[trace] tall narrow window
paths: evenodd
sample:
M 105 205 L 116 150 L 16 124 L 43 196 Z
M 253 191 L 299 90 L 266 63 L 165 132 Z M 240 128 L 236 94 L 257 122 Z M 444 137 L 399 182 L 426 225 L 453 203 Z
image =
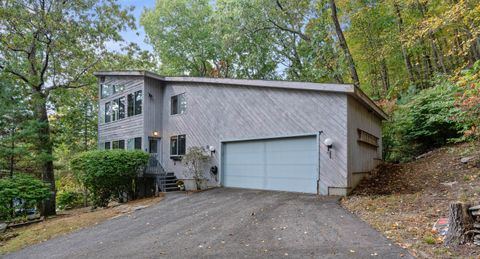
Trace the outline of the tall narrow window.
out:
M 171 156 L 175 156 L 178 155 L 178 137 L 176 136 L 172 136 L 170 140 L 170 154 Z
M 185 113 L 186 109 L 186 98 L 184 93 L 177 95 L 171 97 L 171 115 L 180 114 L 181 114 Z
M 122 119 L 125 118 L 125 114 L 126 98 L 124 97 L 120 97 L 118 100 L 117 98 L 118 102 L 118 119 Z
M 143 97 L 141 89 L 140 91 L 135 92 L 135 115 L 141 114 L 142 112 L 142 103 Z
M 142 138 L 140 137 L 138 137 L 134 139 L 134 149 L 141 150 L 142 148 Z
M 127 95 L 128 103 L 128 110 L 127 112 L 128 116 L 132 116 L 141 114 L 142 113 L 142 109 L 143 95 L 141 90 L 139 91 L 134 92 L 136 93 L 129 94 Z
M 111 121 L 116 121 L 118 118 L 119 105 L 119 101 L 120 100 L 116 99 L 112 101 L 111 110 Z
M 104 145 L 104 149 L 109 150 L 111 147 L 111 143 L 109 142 L 105 142 Z
M 128 94 L 127 98 L 127 102 L 128 112 L 127 112 L 129 117 L 134 115 L 134 95 L 132 94 Z
M 109 102 L 105 103 L 104 116 L 105 123 L 107 123 L 111 121 L 111 104 L 112 103 Z

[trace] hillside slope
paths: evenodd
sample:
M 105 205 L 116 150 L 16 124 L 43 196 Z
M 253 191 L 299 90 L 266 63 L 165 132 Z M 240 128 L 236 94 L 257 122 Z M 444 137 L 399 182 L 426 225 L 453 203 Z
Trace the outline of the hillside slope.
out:
M 478 258 L 480 254 L 480 247 L 469 245 L 454 249 L 443 246 L 442 238 L 431 229 L 436 220 L 442 217 L 448 217 L 448 203 L 458 201 L 480 203 L 480 143 L 464 143 L 445 147 L 433 151 L 421 158 L 409 163 L 399 164 L 386 164 L 379 167 L 354 190 L 351 196 L 343 199 L 342 204 L 349 210 L 370 224 L 390 239 L 409 249 L 411 253 L 419 257 L 432 258 L 449 258 L 453 256 Z M 468 158 L 468 162 L 461 162 L 462 158 Z

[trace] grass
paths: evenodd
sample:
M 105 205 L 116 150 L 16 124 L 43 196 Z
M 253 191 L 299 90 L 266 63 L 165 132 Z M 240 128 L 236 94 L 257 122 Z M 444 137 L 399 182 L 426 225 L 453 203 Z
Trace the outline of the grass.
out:
M 115 207 L 103 209 L 99 209 L 92 211 L 88 208 L 75 209 L 59 213 L 57 216 L 48 219 L 42 222 L 35 224 L 10 230 L 6 233 L 13 233 L 19 235 L 0 244 L 0 255 L 4 255 L 21 249 L 28 246 L 46 241 L 55 237 L 63 235 L 85 228 L 96 225 L 102 222 L 120 215 L 132 212 L 132 207 L 137 206 L 148 206 L 159 202 L 163 197 L 156 197 L 132 201 L 122 205 Z

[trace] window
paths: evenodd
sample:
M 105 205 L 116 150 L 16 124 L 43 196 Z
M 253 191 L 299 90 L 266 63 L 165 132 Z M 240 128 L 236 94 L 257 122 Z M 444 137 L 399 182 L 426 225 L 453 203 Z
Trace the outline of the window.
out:
M 185 155 L 186 147 L 186 135 L 179 135 L 177 136 L 172 136 L 170 140 L 170 155 L 173 156 L 180 156 Z
M 108 97 L 113 94 L 113 90 L 114 86 L 112 85 L 101 84 L 101 97 L 102 99 Z
M 114 94 L 122 92 L 125 90 L 125 86 L 123 85 L 112 85 L 102 84 L 100 85 L 101 89 L 101 99 L 106 98 Z
M 105 150 L 109 150 L 111 147 L 111 143 L 109 142 L 105 142 L 104 144 L 104 148 Z
M 142 92 L 141 90 L 134 93 L 128 94 L 127 98 L 128 100 L 128 110 L 127 112 L 129 117 L 132 116 L 137 115 L 142 113 L 142 103 L 143 97 Z
M 104 122 L 107 123 L 111 121 L 111 115 L 112 111 L 111 108 L 111 104 L 112 103 L 108 102 L 106 104 L 105 102 L 104 117 Z
M 114 85 L 113 89 L 113 93 L 119 93 L 124 91 L 125 90 L 125 86 L 123 85 Z
M 127 148 L 128 150 L 132 150 L 136 149 L 137 150 L 141 150 L 142 148 L 142 138 L 140 137 L 136 137 L 138 138 L 132 138 L 127 140 Z
M 135 93 L 135 107 L 134 112 L 135 110 L 135 115 L 141 114 L 142 112 L 142 100 L 143 98 L 142 91 L 138 91 L 136 92 Z
M 112 109 L 112 121 L 113 121 L 126 118 L 125 117 L 125 113 L 126 99 L 125 97 L 121 97 L 117 99 L 116 98 L 113 102 Z
M 157 139 L 150 139 L 149 142 L 149 153 L 157 153 L 157 141 L 158 143 Z
M 123 140 L 119 140 L 115 141 L 112 141 L 112 149 L 125 149 L 125 141 Z
M 367 132 L 360 129 L 357 129 L 358 133 L 358 142 L 364 143 L 374 147 L 378 147 L 379 146 L 378 143 L 379 138 Z
M 141 150 L 142 148 L 142 138 L 140 137 L 138 137 L 134 139 L 134 149 Z
M 183 94 L 176 95 L 171 97 L 171 115 L 180 114 L 181 114 L 185 113 L 186 109 L 186 102 L 185 93 L 181 93 Z

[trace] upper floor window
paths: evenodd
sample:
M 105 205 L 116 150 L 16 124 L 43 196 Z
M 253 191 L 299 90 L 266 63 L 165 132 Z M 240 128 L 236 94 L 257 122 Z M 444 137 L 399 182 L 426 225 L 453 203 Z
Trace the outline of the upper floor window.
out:
M 186 102 L 185 93 L 181 93 L 183 94 L 176 95 L 171 97 L 171 115 L 180 114 L 181 114 L 185 113 L 186 109 Z
M 137 115 L 142 113 L 142 105 L 143 95 L 141 90 L 130 94 L 129 93 L 127 97 L 128 99 L 128 116 L 132 116 Z
M 112 111 L 111 106 L 111 102 L 107 102 L 106 104 L 105 102 L 104 113 L 104 119 L 105 123 L 107 123 L 111 121 L 111 115 Z
M 122 92 L 125 90 L 125 86 L 123 85 L 115 85 L 101 84 L 101 99 L 106 98 L 114 94 Z
M 105 103 L 104 112 L 104 119 L 105 123 L 118 120 L 125 118 L 126 101 L 126 97 L 121 97 L 109 102 Z
M 170 140 L 170 155 L 173 156 L 180 156 L 185 155 L 186 149 L 186 135 L 179 135 L 177 136 L 172 136 Z

